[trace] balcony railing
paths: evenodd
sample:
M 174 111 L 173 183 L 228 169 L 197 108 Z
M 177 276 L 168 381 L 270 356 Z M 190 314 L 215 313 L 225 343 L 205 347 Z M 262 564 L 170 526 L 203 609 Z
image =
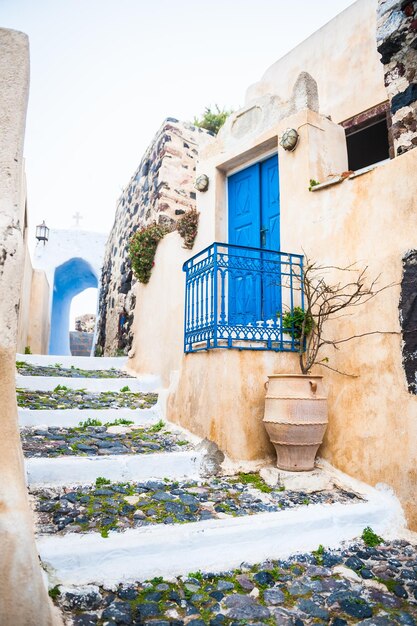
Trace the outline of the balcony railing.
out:
M 303 257 L 299 255 L 220 243 L 214 243 L 187 261 L 183 266 L 186 276 L 184 347 L 185 353 L 218 348 L 284 351 L 297 351 L 299 346 L 293 332 L 285 333 L 281 323 L 283 313 L 304 305 L 302 285 L 303 277 Z

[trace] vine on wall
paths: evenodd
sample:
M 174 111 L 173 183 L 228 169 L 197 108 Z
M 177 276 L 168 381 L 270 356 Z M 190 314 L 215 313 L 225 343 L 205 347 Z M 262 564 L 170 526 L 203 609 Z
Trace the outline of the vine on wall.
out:
M 177 229 L 179 233 L 184 240 L 184 248 L 188 249 L 192 249 L 194 245 L 195 239 L 197 235 L 198 230 L 199 214 L 196 209 L 191 209 L 181 216 L 177 223 Z
M 137 279 L 142 283 L 147 284 L 150 278 L 156 252 L 159 242 L 167 232 L 167 229 L 160 225 L 153 223 L 138 230 L 132 237 L 130 241 L 129 252 L 129 256 L 131 260 L 132 269 Z

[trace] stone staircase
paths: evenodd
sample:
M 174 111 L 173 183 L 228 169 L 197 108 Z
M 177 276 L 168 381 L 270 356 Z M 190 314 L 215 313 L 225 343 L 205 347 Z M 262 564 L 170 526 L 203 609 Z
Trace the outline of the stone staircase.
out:
M 300 608 L 301 622 L 291 613 L 280 613 L 277 621 L 271 608 L 265 609 L 265 585 L 255 586 L 258 564 L 316 550 L 320 544 L 332 549 L 359 536 L 368 525 L 381 534 L 402 523 L 401 513 L 391 495 L 350 481 L 345 476 L 327 471 L 318 472 L 302 486 L 289 475 L 284 481 L 273 468 L 264 468 L 259 476 L 251 466 L 234 465 L 226 461 L 222 470 L 218 465 L 219 451 L 209 443 L 163 421 L 156 377 L 132 378 L 124 371 L 125 359 L 49 357 L 17 355 L 17 397 L 29 492 L 35 513 L 38 550 L 54 597 L 64 612 L 68 624 L 141 624 L 168 625 L 310 623 L 310 616 Z M 243 603 L 253 618 L 231 618 L 245 612 L 218 605 L 215 595 L 208 598 L 205 580 L 214 580 L 237 597 L 245 585 L 229 581 L 219 573 L 239 568 L 246 563 L 239 576 L 251 569 L 249 600 L 228 599 Z M 183 577 L 179 604 L 168 598 L 174 587 L 161 579 Z M 278 598 L 284 593 L 271 573 L 268 585 Z M 144 598 L 141 590 L 151 588 L 154 596 Z M 129 598 L 126 589 L 136 588 L 136 596 Z M 198 599 L 200 587 L 204 586 L 204 601 Z M 261 593 L 261 605 L 254 589 Z M 115 598 L 114 589 L 122 590 Z

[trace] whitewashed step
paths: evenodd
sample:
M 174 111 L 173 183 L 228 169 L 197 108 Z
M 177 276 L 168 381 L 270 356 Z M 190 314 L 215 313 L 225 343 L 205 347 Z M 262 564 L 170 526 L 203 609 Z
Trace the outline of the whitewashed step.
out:
M 65 368 L 70 368 L 71 366 L 87 370 L 99 370 L 115 368 L 119 370 L 123 370 L 127 363 L 127 357 L 81 357 L 58 355 L 38 355 L 16 354 L 16 361 L 24 361 L 32 365 L 47 366 L 51 366 L 58 363 Z
M 40 556 L 55 583 L 72 584 L 95 583 L 109 585 L 159 576 L 170 577 L 195 571 L 223 571 L 238 567 L 243 562 L 258 563 L 266 559 L 286 558 L 292 554 L 314 550 L 321 544 L 327 547 L 336 547 L 340 542 L 358 537 L 366 526 L 370 526 L 379 534 L 386 536 L 393 527 L 397 529 L 403 522 L 401 511 L 394 497 L 369 489 L 367 502 L 352 504 L 313 505 L 271 513 L 264 513 L 245 517 L 214 520 L 176 525 L 159 525 L 130 530 L 120 533 L 110 531 L 109 538 L 103 538 L 97 533 L 82 534 L 72 533 L 62 536 L 42 536 L 36 541 Z
M 80 484 L 93 484 L 100 475 L 115 482 L 154 480 L 168 478 L 172 480 L 178 480 L 186 478 L 191 480 L 200 478 L 200 469 L 204 456 L 204 452 L 192 450 L 191 451 L 169 452 L 149 454 L 129 455 L 84 456 L 67 456 L 51 458 L 38 457 L 25 459 L 26 476 L 28 485 L 32 487 L 49 486 L 60 486 Z
M 16 374 L 16 387 L 18 388 L 36 391 L 53 391 L 57 385 L 61 385 L 71 389 L 84 389 L 90 392 L 120 391 L 124 387 L 128 386 L 131 392 L 153 392 L 157 390 L 159 385 L 159 381 L 158 377 L 152 376 L 144 376 L 140 378 L 79 378 L 40 376 L 25 376 Z
M 161 411 L 158 403 L 152 407 L 147 409 L 133 409 L 125 408 L 103 409 L 39 409 L 18 408 L 19 424 L 22 427 L 76 427 L 82 422 L 89 418 L 94 418 L 104 423 L 113 422 L 117 419 L 127 419 L 137 425 L 143 425 L 156 423 L 161 417 Z

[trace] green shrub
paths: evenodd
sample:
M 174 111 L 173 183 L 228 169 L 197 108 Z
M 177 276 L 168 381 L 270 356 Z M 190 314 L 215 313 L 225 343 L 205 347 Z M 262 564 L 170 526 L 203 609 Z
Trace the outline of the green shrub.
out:
M 177 230 L 181 236 L 184 240 L 184 248 L 188 249 L 192 249 L 194 244 L 195 239 L 197 235 L 198 230 L 199 214 L 195 209 L 191 209 L 181 216 L 177 222 Z
M 223 107 L 222 111 L 216 103 L 215 109 L 211 109 L 211 107 L 206 107 L 205 111 L 199 120 L 196 116 L 194 119 L 194 125 L 198 127 L 203 128 L 211 132 L 216 135 L 224 124 L 226 120 L 230 115 L 234 111 L 224 109 Z
M 361 537 L 365 544 L 370 547 L 374 547 L 383 543 L 383 539 L 374 532 L 371 527 L 370 528 L 369 526 L 364 529 Z
M 282 317 L 282 326 L 284 333 L 289 334 L 296 339 L 301 339 L 303 324 L 304 322 L 304 336 L 307 336 L 311 331 L 313 327 L 313 319 L 311 314 L 306 314 L 304 310 L 300 307 L 294 307 L 293 311 L 287 311 Z
M 32 353 L 30 346 L 26 346 L 24 350 L 24 354 L 31 355 Z
M 147 284 L 150 278 L 156 252 L 159 242 L 167 232 L 166 228 L 157 224 L 155 222 L 136 231 L 130 240 L 129 251 L 129 255 L 131 262 L 133 271 L 137 279 L 142 283 Z

